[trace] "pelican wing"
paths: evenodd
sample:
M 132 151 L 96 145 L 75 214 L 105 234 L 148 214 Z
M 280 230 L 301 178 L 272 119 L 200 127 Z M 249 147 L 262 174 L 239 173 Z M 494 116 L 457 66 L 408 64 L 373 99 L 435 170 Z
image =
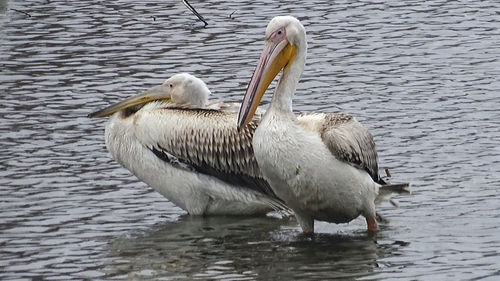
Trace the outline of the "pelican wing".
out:
M 331 113 L 327 114 L 316 114 L 316 120 L 321 120 L 317 123 L 316 127 L 324 143 L 336 158 L 368 172 L 375 182 L 382 184 L 384 183 L 378 173 L 378 158 L 375 143 L 370 132 L 364 127 L 353 117 L 349 115 L 341 113 Z M 308 118 L 306 116 L 301 118 Z
M 147 147 L 161 159 L 179 167 L 214 176 L 226 182 L 255 190 L 273 197 L 277 198 L 267 182 L 262 177 L 253 153 L 252 142 L 253 135 L 261 116 L 256 116 L 253 121 L 239 131 L 236 129 L 237 115 L 233 112 L 210 109 L 190 109 L 156 105 L 152 102 L 134 115 L 135 131 L 136 136 L 143 145 Z

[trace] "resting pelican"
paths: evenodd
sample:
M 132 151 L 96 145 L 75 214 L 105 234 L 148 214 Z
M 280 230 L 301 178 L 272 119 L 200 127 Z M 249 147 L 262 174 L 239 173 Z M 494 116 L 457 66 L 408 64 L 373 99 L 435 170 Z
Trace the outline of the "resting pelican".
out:
M 112 115 L 105 129 L 106 146 L 115 160 L 172 202 L 192 215 L 247 215 L 264 214 L 274 209 L 287 209 L 272 191 L 261 175 L 253 155 L 251 144 L 252 136 L 260 117 L 258 116 L 240 131 L 236 129 L 237 109 L 211 109 L 225 107 L 217 104 L 207 105 L 210 92 L 203 81 L 189 74 L 183 73 L 172 76 L 161 85 L 154 87 L 141 94 L 130 98 L 89 115 L 89 117 L 103 117 Z
M 282 74 L 274 93 L 270 104 L 254 134 L 253 145 L 255 157 L 264 177 L 269 183 L 273 191 L 293 210 L 304 233 L 314 233 L 314 219 L 337 223 L 346 223 L 362 215 L 366 218 L 368 231 L 376 231 L 378 227 L 376 219 L 375 202 L 381 186 L 386 183 L 379 176 L 376 150 L 372 135 L 352 116 L 345 114 L 310 114 L 297 119 L 292 110 L 292 98 L 305 65 L 307 48 L 305 27 L 293 16 L 280 16 L 272 19 L 266 29 L 264 50 L 249 84 L 241 106 L 238 121 L 238 127 L 242 128 L 251 121 L 262 97 L 269 85 L 282 69 Z

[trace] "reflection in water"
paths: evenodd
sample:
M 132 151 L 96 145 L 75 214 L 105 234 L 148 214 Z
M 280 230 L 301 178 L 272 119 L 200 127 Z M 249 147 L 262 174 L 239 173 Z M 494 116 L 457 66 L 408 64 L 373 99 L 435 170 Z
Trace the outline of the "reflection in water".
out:
M 8 0 L 0 0 L 0 13 L 5 13 L 8 7 Z
M 272 218 L 191 217 L 185 216 L 174 222 L 167 223 L 148 232 L 114 240 L 110 245 L 110 264 L 106 267 L 107 275 L 131 278 L 152 278 L 163 277 L 178 278 L 223 279 L 252 277 L 264 280 L 277 275 L 290 280 L 300 278 L 315 279 L 344 278 L 357 278 L 371 274 L 378 265 L 377 261 L 390 253 L 397 246 L 379 245 L 364 233 L 346 235 L 322 233 L 310 237 L 302 235 L 298 229 L 291 231 L 288 225 L 296 225 L 294 221 L 288 222 Z

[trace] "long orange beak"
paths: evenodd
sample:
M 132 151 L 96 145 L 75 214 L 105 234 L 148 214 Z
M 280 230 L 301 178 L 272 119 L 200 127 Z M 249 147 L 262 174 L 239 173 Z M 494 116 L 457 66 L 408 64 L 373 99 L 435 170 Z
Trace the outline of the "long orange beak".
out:
M 296 56 L 297 51 L 295 45 L 290 44 L 287 40 L 283 40 L 276 43 L 268 41 L 261 55 L 256 68 L 249 83 L 239 112 L 238 121 L 238 129 L 239 129 L 249 123 L 252 119 L 263 95 L 271 83 L 280 71 L 288 66 L 292 63 Z
M 92 113 L 87 116 L 93 118 L 107 117 L 119 111 L 130 107 L 147 103 L 153 101 L 158 100 L 171 101 L 170 93 L 165 85 L 160 85 L 151 88 L 144 92 L 132 97 L 130 97 L 120 102 L 118 102 L 101 110 Z

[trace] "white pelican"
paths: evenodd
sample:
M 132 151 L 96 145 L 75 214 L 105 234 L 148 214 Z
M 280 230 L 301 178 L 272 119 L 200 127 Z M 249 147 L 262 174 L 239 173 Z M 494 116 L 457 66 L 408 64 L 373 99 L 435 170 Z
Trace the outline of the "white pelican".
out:
M 242 128 L 251 121 L 262 97 L 269 85 L 282 69 L 282 74 L 268 108 L 254 133 L 253 146 L 255 157 L 264 177 L 269 183 L 276 195 L 280 198 L 293 210 L 304 233 L 314 233 L 314 219 L 337 223 L 346 223 L 361 215 L 366 217 L 368 231 L 376 231 L 378 227 L 376 219 L 375 203 L 381 185 L 385 183 L 378 174 L 377 155 L 372 135 L 353 117 L 346 114 L 312 114 L 297 118 L 292 111 L 292 100 L 296 87 L 305 65 L 307 48 L 305 27 L 293 16 L 280 16 L 272 19 L 266 29 L 264 49 L 247 89 L 239 114 L 238 127 Z
M 105 117 L 113 114 L 105 129 L 106 146 L 115 160 L 172 202 L 193 215 L 241 215 L 264 214 L 274 209 L 288 210 L 272 191 L 261 175 L 253 155 L 251 140 L 259 115 L 239 132 L 236 127 L 237 109 L 222 110 L 206 108 L 210 92 L 203 81 L 191 75 L 184 73 L 168 78 L 162 85 L 154 87 L 141 94 L 130 98 L 89 115 L 89 117 Z M 225 107 L 216 104 L 209 107 Z

